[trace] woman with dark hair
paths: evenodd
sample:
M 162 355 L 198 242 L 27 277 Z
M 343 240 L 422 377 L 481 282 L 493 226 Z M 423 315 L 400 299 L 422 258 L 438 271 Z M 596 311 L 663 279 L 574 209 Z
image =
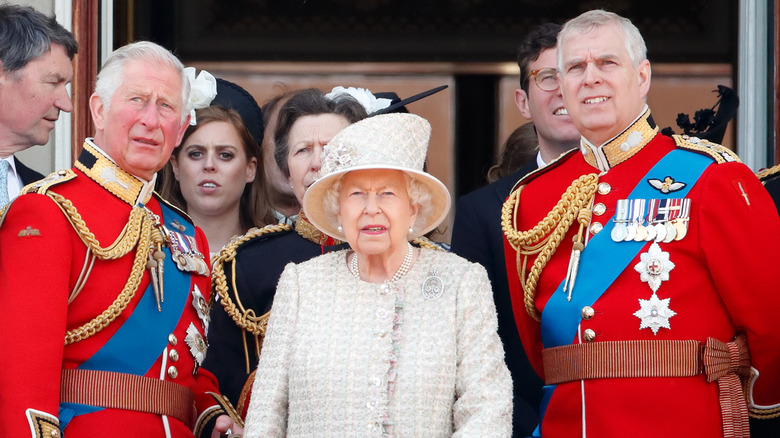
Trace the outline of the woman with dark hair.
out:
M 265 331 L 265 326 L 280 275 L 287 263 L 304 261 L 327 252 L 341 243 L 322 234 L 301 213 L 293 225 L 278 225 L 252 230 L 229 244 L 214 262 L 213 281 L 218 295 L 217 302 L 211 309 L 211 322 L 208 336 L 209 352 L 203 366 L 216 375 L 222 394 L 226 395 L 242 414 L 248 405 L 247 397 L 258 361 Z M 300 203 L 306 189 L 314 182 L 321 166 L 320 158 L 324 146 L 343 128 L 366 117 L 366 110 L 354 99 L 346 95 L 328 98 L 318 89 L 306 89 L 294 93 L 281 107 L 274 134 L 276 160 Z
M 196 111 L 197 124 L 187 128 L 180 146 L 174 149 L 170 162 L 161 179 L 160 193 L 166 199 L 189 214 L 196 225 L 203 229 L 213 254 L 228 243 L 232 237 L 244 234 L 253 227 L 261 227 L 275 222 L 268 203 L 264 185 L 261 150 L 237 111 L 216 105 Z

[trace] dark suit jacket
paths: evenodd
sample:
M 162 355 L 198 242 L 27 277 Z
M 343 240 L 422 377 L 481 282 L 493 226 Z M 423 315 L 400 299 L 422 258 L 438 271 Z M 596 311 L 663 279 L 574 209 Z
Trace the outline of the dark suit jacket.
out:
M 537 168 L 536 158 L 514 173 L 463 196 L 458 199 L 451 243 L 453 252 L 471 261 L 482 264 L 486 269 L 492 284 L 498 319 L 498 331 L 504 345 L 507 365 L 512 376 L 514 389 L 513 433 L 514 438 L 530 436 L 539 421 L 539 409 L 542 394 L 541 390 L 543 383 L 533 370 L 522 346 L 514 318 L 508 284 L 504 254 L 503 235 L 500 222 L 501 208 L 514 185 L 521 177 Z
M 19 159 L 14 156 L 16 172 L 18 173 L 22 181 L 23 186 L 39 180 L 44 178 L 43 175 L 28 167 L 23 164 Z

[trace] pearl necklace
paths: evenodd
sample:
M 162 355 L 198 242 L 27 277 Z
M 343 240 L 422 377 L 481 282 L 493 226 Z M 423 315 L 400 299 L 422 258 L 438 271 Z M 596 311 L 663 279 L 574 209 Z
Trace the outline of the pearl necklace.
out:
M 392 278 L 383 282 L 386 283 L 391 283 L 396 281 L 403 277 L 411 268 L 414 251 L 412 245 L 407 242 L 408 249 L 401 265 Z M 354 253 L 350 265 L 350 271 L 356 278 L 360 279 L 358 264 L 358 257 L 357 253 Z

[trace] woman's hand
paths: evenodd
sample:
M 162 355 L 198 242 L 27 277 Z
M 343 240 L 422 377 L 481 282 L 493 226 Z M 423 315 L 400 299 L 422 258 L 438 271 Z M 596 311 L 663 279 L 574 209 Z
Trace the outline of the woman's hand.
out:
M 236 423 L 227 415 L 221 415 L 216 420 L 215 426 L 211 434 L 211 438 L 220 438 L 226 436 L 229 438 L 240 438 L 243 433 L 243 428 Z

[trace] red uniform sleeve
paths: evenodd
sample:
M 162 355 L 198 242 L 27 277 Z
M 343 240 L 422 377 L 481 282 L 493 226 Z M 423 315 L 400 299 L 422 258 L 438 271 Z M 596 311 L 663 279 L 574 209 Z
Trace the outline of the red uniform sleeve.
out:
M 701 217 L 692 219 L 701 222 L 700 239 L 703 253 L 713 280 L 738 332 L 746 333 L 751 357 L 751 365 L 758 374 L 752 385 L 749 396 L 755 406 L 780 406 L 780 331 L 776 321 L 780 313 L 780 271 L 770 253 L 780 247 L 780 220 L 770 197 L 761 184 L 748 168 L 739 163 L 727 163 L 715 166 L 704 184 Z
M 58 414 L 59 394 L 67 310 L 69 276 L 74 258 L 71 247 L 71 240 L 75 236 L 70 225 L 55 203 L 45 196 L 34 194 L 18 197 L 11 206 L 0 229 L 0 301 L 3 307 L 3 315 L 0 319 L 0 426 L 0 436 L 9 437 L 30 436 L 31 428 L 27 415 L 48 414 L 56 418 Z M 54 258 L 59 263 L 47 263 Z

